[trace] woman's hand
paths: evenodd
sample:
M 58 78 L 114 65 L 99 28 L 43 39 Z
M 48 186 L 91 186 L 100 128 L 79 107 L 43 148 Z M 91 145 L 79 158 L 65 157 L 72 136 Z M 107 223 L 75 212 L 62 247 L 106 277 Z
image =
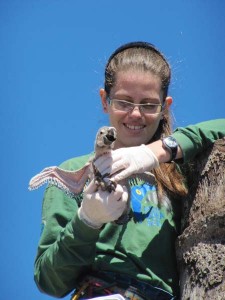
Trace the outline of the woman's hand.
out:
M 97 229 L 102 228 L 103 224 L 117 220 L 123 213 L 127 207 L 128 193 L 126 187 L 122 187 L 121 185 L 117 184 L 115 190 L 110 193 L 107 191 L 103 191 L 100 189 L 96 191 L 96 186 L 93 179 L 84 192 L 83 200 L 82 201 L 81 206 L 78 211 L 79 218 L 90 227 Z
M 102 175 L 109 174 L 111 179 L 117 182 L 133 174 L 138 173 L 143 173 L 159 166 L 159 162 L 157 158 L 153 152 L 145 145 L 130 147 L 124 148 L 120 148 L 116 150 L 111 151 L 111 153 L 106 154 L 99 157 L 94 163 L 95 166 Z

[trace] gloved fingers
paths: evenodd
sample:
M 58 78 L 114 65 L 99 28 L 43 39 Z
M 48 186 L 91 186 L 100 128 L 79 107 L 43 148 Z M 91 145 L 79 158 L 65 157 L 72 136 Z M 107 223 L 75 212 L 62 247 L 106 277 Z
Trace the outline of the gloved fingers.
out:
M 126 170 L 127 167 L 129 167 L 129 163 L 125 160 L 121 160 L 119 161 L 118 161 L 111 166 L 111 170 L 109 170 L 110 172 L 109 171 L 110 176 L 109 176 L 112 181 L 114 177 L 115 179 L 116 174 L 120 172 L 120 173 Z
M 93 161 L 94 165 L 101 174 L 105 174 L 111 166 L 113 162 L 112 158 L 111 153 L 106 153 L 106 154 L 99 156 L 94 162 Z
M 93 193 L 89 193 L 84 196 L 81 206 L 78 212 L 80 219 L 84 221 L 88 226 L 95 228 L 100 228 L 104 224 L 115 220 L 119 218 L 123 213 L 126 210 L 128 197 L 128 193 L 126 188 L 118 184 L 115 190 L 110 193 L 107 191 L 103 191 L 100 189 Z M 93 191 L 93 184 L 94 183 L 90 182 L 91 187 L 88 191 Z
M 130 171 L 129 166 L 128 168 L 121 171 L 122 172 L 117 173 L 109 178 L 113 181 L 118 182 L 132 175 L 133 174 L 132 169 Z
M 112 177 L 111 175 L 111 179 L 117 182 L 122 180 L 136 173 L 143 173 L 147 171 L 151 171 L 154 168 L 159 166 L 159 162 L 157 158 L 153 152 L 144 145 L 140 145 L 142 146 L 138 146 L 124 149 L 123 153 L 124 159 L 121 158 L 121 160 L 117 162 L 113 165 L 113 168 L 117 168 L 116 163 L 121 164 L 121 161 L 123 161 L 122 162 L 124 166 L 124 170 L 117 170 L 121 172 L 114 172 Z
M 110 192 L 106 190 L 98 189 L 94 195 L 94 196 L 96 200 L 100 200 L 100 202 L 105 203 L 107 206 L 107 203 L 118 201 L 121 198 L 122 192 L 121 188 L 117 185 L 115 191 Z
M 128 199 L 128 190 L 126 186 L 124 185 L 122 186 L 123 190 L 123 195 L 125 195 Z
M 128 190 L 127 190 L 126 186 L 123 186 L 119 184 L 117 184 L 115 192 L 117 192 L 122 198 L 124 194 L 126 196 L 128 194 Z
M 97 169 L 102 175 L 109 174 L 111 175 L 116 173 L 126 168 L 129 164 L 129 163 L 126 158 L 127 157 L 122 157 L 120 153 L 116 152 L 120 150 L 116 150 L 110 155 L 112 156 L 106 156 L 107 154 L 100 157 L 94 162 L 94 164 Z
M 125 186 L 122 187 L 123 191 L 121 195 L 121 198 L 118 200 L 117 205 L 117 216 L 116 220 L 117 219 L 123 215 L 128 209 L 128 196 L 129 198 L 128 192 Z
M 95 183 L 95 181 L 93 178 L 91 181 L 85 189 L 84 193 L 87 194 L 92 194 L 96 192 L 97 191 L 97 187 Z
M 128 200 L 129 195 L 128 192 L 127 188 L 124 186 L 123 187 L 123 194 L 122 192 L 121 200 L 120 201 L 126 205 Z
M 108 198 L 108 202 L 113 204 L 114 206 L 116 201 L 116 206 L 120 209 L 124 207 L 125 207 L 126 204 L 128 199 L 128 192 L 126 187 L 118 184 L 115 191 L 109 194 Z
M 112 192 L 109 196 L 109 197 L 113 196 L 112 197 L 117 198 L 117 200 L 120 199 L 123 193 L 123 187 L 119 184 L 118 183 L 115 189 L 116 190 Z

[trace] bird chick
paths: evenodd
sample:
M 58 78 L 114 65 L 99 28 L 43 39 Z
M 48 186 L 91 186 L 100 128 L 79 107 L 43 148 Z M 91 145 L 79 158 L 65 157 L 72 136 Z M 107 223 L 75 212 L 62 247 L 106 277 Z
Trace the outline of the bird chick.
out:
M 100 156 L 107 153 L 111 150 L 112 150 L 114 145 L 114 141 L 115 141 L 117 136 L 116 129 L 113 127 L 103 126 L 105 127 L 100 128 L 97 133 L 95 143 L 95 156 L 93 160 L 93 163 L 99 156 Z M 116 187 L 116 182 L 112 181 L 107 177 L 111 174 L 101 174 L 92 162 L 92 166 L 94 175 L 95 183 L 97 187 L 103 189 L 101 190 L 106 190 L 110 192 L 114 191 Z

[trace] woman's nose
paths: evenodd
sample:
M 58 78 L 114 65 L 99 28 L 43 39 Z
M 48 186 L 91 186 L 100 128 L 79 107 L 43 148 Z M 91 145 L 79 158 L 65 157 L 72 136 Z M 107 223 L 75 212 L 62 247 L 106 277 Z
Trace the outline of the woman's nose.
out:
M 131 110 L 129 114 L 134 117 L 142 117 L 142 115 L 141 108 L 137 106 L 134 106 L 132 110 L 132 112 Z

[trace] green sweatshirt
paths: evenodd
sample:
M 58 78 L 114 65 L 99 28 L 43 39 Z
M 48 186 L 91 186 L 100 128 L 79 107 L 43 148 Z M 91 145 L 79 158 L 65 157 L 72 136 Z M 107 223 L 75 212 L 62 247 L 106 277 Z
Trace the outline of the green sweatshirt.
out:
M 102 270 L 123 273 L 149 283 L 156 287 L 161 288 L 175 295 L 179 289 L 175 252 L 175 240 L 179 232 L 179 203 L 173 199 L 170 199 L 173 205 L 173 210 L 169 211 L 164 208 L 160 208 L 154 203 L 157 196 L 155 185 L 140 178 L 129 180 L 132 216 L 131 220 L 126 225 L 117 225 L 113 223 L 106 224 L 102 230 L 91 229 L 78 218 L 77 211 L 82 199 L 82 193 L 75 198 L 68 197 L 65 193 L 54 186 L 47 187 L 44 197 L 43 205 L 42 220 L 43 229 L 39 244 L 35 265 L 35 281 L 41 291 L 56 297 L 63 297 L 75 288 L 79 281 L 80 275 L 86 272 Z M 205 149 L 216 140 L 225 136 L 225 119 L 204 122 L 184 128 L 177 128 L 173 135 L 177 140 L 183 151 L 183 161 L 188 162 Z M 75 170 L 81 168 L 88 160 L 91 154 L 71 159 L 63 163 L 60 167 L 69 170 Z

